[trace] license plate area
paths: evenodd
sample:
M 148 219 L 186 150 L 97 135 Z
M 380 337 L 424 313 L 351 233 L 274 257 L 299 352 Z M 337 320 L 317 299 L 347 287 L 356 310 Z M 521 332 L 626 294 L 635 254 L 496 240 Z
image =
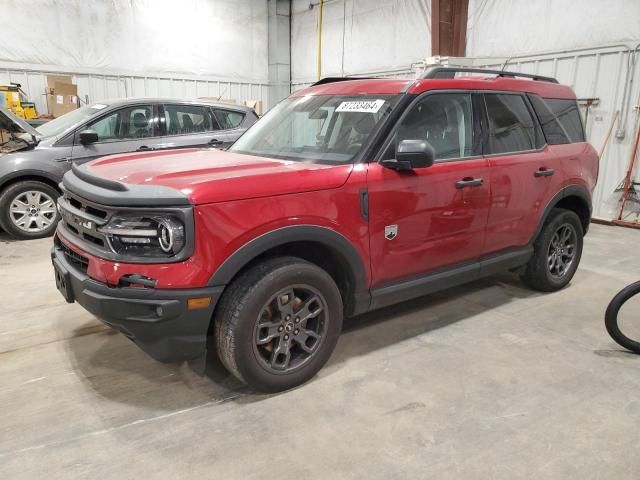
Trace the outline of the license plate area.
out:
M 57 259 L 53 259 L 54 274 L 55 278 L 56 286 L 59 291 L 68 303 L 74 303 L 74 298 L 70 276 L 69 272 L 60 263 Z

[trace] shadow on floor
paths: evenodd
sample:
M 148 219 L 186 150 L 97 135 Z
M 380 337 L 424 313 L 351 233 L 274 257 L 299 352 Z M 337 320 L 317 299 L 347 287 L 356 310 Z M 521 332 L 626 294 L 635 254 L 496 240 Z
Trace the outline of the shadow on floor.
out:
M 86 336 L 75 336 L 68 341 L 68 350 L 76 371 L 83 375 L 86 382 L 96 393 L 113 401 L 152 408 L 173 410 L 201 404 L 203 399 L 238 399 L 243 403 L 258 401 L 266 397 L 250 391 L 224 369 L 211 342 L 207 357 L 181 365 L 159 363 L 150 358 L 124 336 L 109 330 Z M 333 368 L 351 358 L 357 357 L 456 323 L 518 299 L 533 297 L 540 294 L 524 288 L 513 274 L 503 274 L 442 292 L 419 298 L 346 320 L 340 342 L 329 364 Z M 481 301 L 469 301 L 479 297 Z
M 7 233 L 1 229 L 0 230 L 0 243 L 11 243 L 19 241 L 11 236 Z

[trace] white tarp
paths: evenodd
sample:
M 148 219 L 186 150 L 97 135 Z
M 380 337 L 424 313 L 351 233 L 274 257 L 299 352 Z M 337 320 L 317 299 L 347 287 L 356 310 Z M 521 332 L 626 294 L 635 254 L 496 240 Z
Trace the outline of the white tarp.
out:
M 324 6 L 322 33 L 322 77 L 374 72 L 385 72 L 406 67 L 430 55 L 431 48 L 430 25 L 430 2 L 423 0 L 326 0 Z M 318 0 L 293 0 L 292 13 L 292 80 L 294 84 L 315 81 L 317 77 L 317 52 Z M 311 2 L 315 7 L 309 8 Z
M 267 79 L 267 0 L 91 0 L 3 0 L 0 11 L 3 20 L 0 29 L 0 62 L 68 67 L 70 72 L 85 68 L 106 72 L 147 72 L 214 76 L 262 82 Z
M 640 0 L 469 0 L 468 10 L 467 55 L 472 57 L 483 56 L 509 56 L 622 43 L 637 44 L 640 40 Z

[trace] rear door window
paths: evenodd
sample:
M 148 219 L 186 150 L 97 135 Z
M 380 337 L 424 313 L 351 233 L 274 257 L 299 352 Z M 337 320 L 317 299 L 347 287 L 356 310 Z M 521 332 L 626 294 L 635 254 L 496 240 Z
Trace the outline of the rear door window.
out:
M 523 96 L 518 94 L 496 94 L 488 93 L 484 95 L 489 126 L 489 153 L 494 154 L 513 153 L 538 149 L 544 145 L 542 134 L 537 123 L 527 105 Z
M 239 127 L 242 122 L 244 118 L 244 114 L 240 112 L 229 110 L 224 109 L 214 108 L 214 114 L 216 118 L 222 129 L 231 129 Z
M 207 107 L 195 105 L 176 105 L 168 104 L 164 106 L 166 133 L 168 135 L 185 135 L 202 133 L 221 129 L 218 123 L 210 114 Z
M 545 99 L 545 101 L 562 125 L 569 136 L 571 142 L 585 142 L 585 137 L 584 130 L 581 117 L 576 100 L 562 99 Z

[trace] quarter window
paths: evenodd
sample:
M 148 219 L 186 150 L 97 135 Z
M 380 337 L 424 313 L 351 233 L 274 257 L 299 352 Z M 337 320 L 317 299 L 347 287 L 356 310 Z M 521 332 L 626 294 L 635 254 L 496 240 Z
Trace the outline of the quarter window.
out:
M 532 150 L 542 147 L 544 143 L 536 122 L 532 116 L 522 96 L 510 94 L 484 94 L 489 124 L 489 153 L 498 154 Z
M 545 99 L 545 100 L 564 128 L 572 142 L 585 142 L 585 136 L 582 121 L 576 100 L 560 99 Z
M 218 109 L 214 109 L 214 113 L 216 118 L 222 129 L 230 129 L 237 128 L 241 124 L 245 114 L 239 112 L 228 110 Z
M 98 135 L 99 141 L 113 141 L 134 139 L 151 137 L 155 135 L 155 122 L 152 113 L 152 109 L 151 105 L 138 105 L 120 109 L 92 123 L 88 124 L 87 128 L 95 131 Z
M 563 127 L 558 120 L 545 101 L 537 95 L 529 95 L 529 98 L 540 123 L 548 144 L 551 145 L 565 144 L 572 143 Z
M 207 108 L 202 106 L 192 105 L 165 105 L 165 122 L 167 135 L 184 135 L 201 133 L 220 129 L 217 121 L 211 117 Z
M 471 94 L 444 93 L 428 95 L 411 108 L 400 124 L 397 137 L 398 142 L 405 139 L 426 140 L 431 144 L 435 151 L 437 160 L 460 158 L 468 157 L 473 155 L 473 123 Z

